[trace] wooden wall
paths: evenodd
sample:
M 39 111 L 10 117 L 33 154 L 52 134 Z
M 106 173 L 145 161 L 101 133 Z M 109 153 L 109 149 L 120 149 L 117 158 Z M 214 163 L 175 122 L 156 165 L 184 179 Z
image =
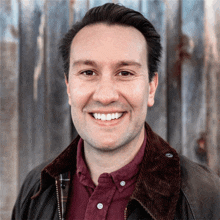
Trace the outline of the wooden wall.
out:
M 10 219 L 11 211 L 19 189 L 24 178 L 31 169 L 42 162 L 54 157 L 66 147 L 76 133 L 71 123 L 70 115 L 65 86 L 61 60 L 58 53 L 58 43 L 60 39 L 72 23 L 80 19 L 89 8 L 108 2 L 104 0 L 1 0 L 0 13 L 1 24 L 0 29 L 0 41 L 1 49 L 0 60 L 1 64 L 0 87 L 1 120 L 0 165 L 0 219 Z M 220 175 L 220 113 L 220 1 L 214 0 L 112 0 L 112 2 L 119 3 L 139 11 L 145 15 L 155 26 L 162 37 L 163 55 L 159 73 L 159 87 L 157 92 L 155 106 L 149 110 L 147 120 L 153 128 L 157 132 L 164 138 L 180 153 L 199 163 L 207 165 Z

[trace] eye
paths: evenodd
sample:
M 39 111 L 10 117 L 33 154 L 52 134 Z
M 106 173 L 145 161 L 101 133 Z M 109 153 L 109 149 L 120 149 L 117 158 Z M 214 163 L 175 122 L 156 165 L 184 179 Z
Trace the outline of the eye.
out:
M 122 76 L 129 76 L 134 75 L 130 72 L 126 71 L 123 71 L 119 72 L 119 75 Z
M 94 76 L 95 74 L 95 72 L 90 70 L 87 70 L 80 73 L 83 75 L 88 76 Z

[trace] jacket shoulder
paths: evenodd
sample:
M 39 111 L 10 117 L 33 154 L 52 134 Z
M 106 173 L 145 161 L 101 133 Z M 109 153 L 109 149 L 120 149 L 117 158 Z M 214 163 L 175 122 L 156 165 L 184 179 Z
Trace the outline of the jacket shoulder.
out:
M 24 181 L 23 180 L 23 184 L 21 187 L 20 191 L 13 209 L 12 215 L 12 219 L 22 219 L 24 212 L 27 212 L 26 208 L 30 205 L 31 201 L 31 197 L 39 190 L 40 186 L 41 170 L 42 172 L 43 168 L 51 161 L 47 161 L 39 165 L 30 171 L 27 175 Z
M 35 186 L 40 184 L 41 175 L 41 171 L 43 170 L 46 165 L 50 163 L 50 161 L 46 161 L 48 162 L 45 162 L 39 165 L 30 171 L 27 175 L 23 183 L 21 190 L 21 192 L 24 187 L 25 189 L 25 191 L 29 191 L 30 190 Z M 29 190 L 28 189 L 29 187 Z
M 213 172 L 208 168 L 204 166 L 191 161 L 184 156 L 180 156 L 181 176 L 181 189 L 191 209 L 195 219 L 211 219 L 215 220 L 220 219 L 220 178 Z

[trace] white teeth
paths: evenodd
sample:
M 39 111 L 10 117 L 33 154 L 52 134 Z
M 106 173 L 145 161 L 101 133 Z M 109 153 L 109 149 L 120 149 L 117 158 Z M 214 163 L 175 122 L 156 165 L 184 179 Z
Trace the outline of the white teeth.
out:
M 106 115 L 105 114 L 101 114 L 101 120 L 106 120 Z
M 115 119 L 115 114 L 113 112 L 111 115 L 111 119 Z
M 106 120 L 111 120 L 112 119 L 111 114 L 107 114 L 107 116 Z
M 107 121 L 105 120 L 109 121 L 111 120 L 120 118 L 123 114 L 124 113 L 111 113 L 107 114 L 93 113 L 93 117 L 96 119 L 102 120 L 103 121 Z

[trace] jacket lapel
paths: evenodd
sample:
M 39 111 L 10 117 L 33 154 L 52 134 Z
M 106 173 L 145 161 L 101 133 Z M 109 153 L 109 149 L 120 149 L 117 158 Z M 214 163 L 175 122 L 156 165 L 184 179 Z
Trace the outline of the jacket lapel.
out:
M 150 214 L 153 219 L 162 220 L 169 220 L 174 219 L 176 208 L 177 203 L 179 196 L 181 180 L 180 173 L 180 161 L 177 153 L 174 149 L 169 146 L 170 145 L 152 131 L 150 127 L 146 123 L 147 137 L 147 142 L 145 154 L 141 167 L 139 176 L 137 182 L 136 187 L 131 199 L 138 201 L 146 211 Z
M 150 214 L 153 219 L 160 220 L 169 220 L 174 219 L 175 211 L 179 195 L 181 179 L 180 174 L 180 161 L 177 152 L 169 146 L 169 144 L 151 130 L 150 126 L 146 122 L 147 142 L 145 151 L 145 155 L 142 162 L 139 175 L 135 189 L 130 200 L 135 200 Z M 65 197 L 64 201 L 67 201 L 66 199 L 68 194 L 69 186 L 62 190 L 60 178 L 66 178 L 59 175 L 65 173 L 75 172 L 76 168 L 76 157 L 77 145 L 80 138 L 79 135 L 60 155 L 47 166 L 46 166 L 42 172 L 42 178 L 40 190 L 44 190 L 46 184 L 48 186 L 48 179 L 50 183 L 57 179 L 61 186 L 60 193 L 60 198 L 62 193 Z M 126 215 L 129 216 L 134 209 L 128 205 L 128 207 Z M 63 202 L 63 213 L 65 213 L 66 202 Z M 40 192 L 39 193 L 33 197 L 39 196 Z

